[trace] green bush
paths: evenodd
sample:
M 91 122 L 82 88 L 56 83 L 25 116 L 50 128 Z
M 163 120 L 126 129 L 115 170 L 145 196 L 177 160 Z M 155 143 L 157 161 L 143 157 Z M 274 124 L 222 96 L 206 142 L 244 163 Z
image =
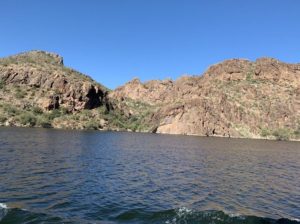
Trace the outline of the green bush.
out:
M 38 117 L 36 125 L 44 128 L 50 128 L 52 127 L 51 122 L 47 117 L 41 116 L 39 117 Z
M 3 115 L 0 115 L 0 123 L 4 123 L 7 119 L 7 117 Z
M 43 113 L 43 116 L 49 120 L 50 121 L 51 121 L 56 118 L 59 117 L 66 115 L 68 112 L 67 108 L 61 108 L 59 109 L 55 109 L 49 112 Z
M 59 109 L 56 109 L 52 110 L 52 111 L 48 113 L 47 118 L 50 120 L 52 120 L 58 117 L 62 116 L 62 114 L 60 110 Z
M 18 88 L 17 88 L 15 93 L 15 97 L 18 99 L 20 99 L 24 98 L 27 93 Z
M 297 130 L 294 131 L 294 134 L 296 138 L 299 138 L 300 136 L 300 125 Z
M 19 112 L 17 108 L 11 105 L 7 104 L 3 104 L 3 108 L 4 110 L 9 116 L 13 116 L 18 114 Z
M 261 136 L 264 137 L 270 136 L 271 134 L 270 130 L 266 128 L 262 128 L 261 131 Z
M 94 130 L 96 130 L 100 127 L 99 126 L 96 122 L 97 121 L 92 121 L 94 120 L 87 122 L 85 125 L 85 129 Z
M 276 139 L 279 140 L 289 140 L 292 136 L 292 134 L 290 130 L 289 129 L 281 128 L 282 129 L 278 129 L 273 132 L 273 137 L 274 135 Z
M 31 127 L 36 125 L 37 119 L 32 113 L 26 112 L 28 113 L 24 113 L 20 115 L 19 115 L 18 119 L 21 124 L 23 125 L 27 125 L 31 126 Z
M 256 79 L 255 80 L 255 75 L 253 71 L 249 71 L 248 73 L 247 71 L 246 77 L 246 81 L 252 84 L 255 84 L 260 82 Z
M 99 114 L 106 115 L 109 113 L 109 112 L 105 106 L 102 106 L 97 109 L 99 113 Z
M 73 114 L 68 116 L 69 118 L 69 119 L 77 121 L 79 121 L 80 117 L 81 116 L 77 114 Z
M 133 131 L 142 130 L 146 127 L 143 127 L 143 121 L 144 121 L 142 116 L 138 116 L 132 115 L 130 117 L 126 117 L 123 115 L 118 111 L 114 111 L 107 114 L 104 116 L 108 122 L 110 124 L 115 127 L 116 127 L 127 130 L 128 129 L 132 130 Z
M 39 106 L 34 106 L 32 109 L 33 113 L 38 114 L 43 114 L 43 112 L 42 108 L 38 107 Z
M 253 73 L 252 72 L 248 72 L 246 76 L 246 80 L 248 81 L 252 81 L 253 77 Z
M 0 89 L 3 89 L 5 86 L 5 84 L 3 80 L 0 80 Z
M 89 110 L 85 109 L 81 111 L 81 113 L 83 116 L 90 117 L 92 116 L 92 112 Z
M 61 107 L 60 110 L 61 115 L 64 115 L 69 113 L 68 109 L 64 107 Z

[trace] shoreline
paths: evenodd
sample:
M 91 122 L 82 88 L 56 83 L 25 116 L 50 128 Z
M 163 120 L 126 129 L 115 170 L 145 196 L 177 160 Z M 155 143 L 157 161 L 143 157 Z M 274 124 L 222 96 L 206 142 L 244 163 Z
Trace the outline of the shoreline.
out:
M 277 139 L 273 136 L 268 138 L 269 137 L 263 138 L 265 137 L 256 137 L 250 138 L 246 137 L 234 136 L 229 136 L 215 135 L 209 136 L 205 135 L 189 134 L 182 134 L 162 133 L 157 133 L 149 131 L 150 132 L 144 131 L 139 131 L 125 130 L 105 129 L 79 129 L 65 128 L 45 127 L 40 127 L 32 126 L 34 127 L 24 126 L 14 126 L 8 125 L 10 126 L 0 124 L 0 128 L 4 127 L 5 128 L 23 128 L 44 129 L 51 129 L 55 130 L 72 131 L 89 131 L 110 132 L 117 132 L 134 133 L 138 133 L 153 134 L 160 135 L 181 136 L 201 137 L 214 138 L 237 139 L 258 140 L 278 141 L 280 142 L 284 141 L 285 142 L 300 142 L 300 139 L 291 139 L 285 140 L 281 139 Z

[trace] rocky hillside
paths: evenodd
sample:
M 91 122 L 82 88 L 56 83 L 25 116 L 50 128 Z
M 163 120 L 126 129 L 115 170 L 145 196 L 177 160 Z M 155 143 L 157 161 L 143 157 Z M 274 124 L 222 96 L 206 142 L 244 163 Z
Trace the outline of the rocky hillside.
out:
M 32 51 L 0 60 L 0 74 L 2 86 L 5 85 L 6 91 L 10 90 L 18 92 L 18 94 L 3 94 L 3 99 L 9 102 L 14 100 L 18 107 L 24 108 L 28 105 L 35 104 L 45 110 L 57 109 L 60 107 L 64 107 L 69 111 L 73 111 L 85 109 L 92 109 L 106 103 L 106 96 L 107 90 L 95 82 L 90 78 L 73 70 L 63 66 L 63 59 L 59 56 L 55 54 L 39 51 Z M 29 90 L 31 94 L 26 94 Z
M 299 139 L 300 135 L 300 64 L 287 64 L 271 58 L 262 58 L 253 62 L 246 60 L 232 59 L 212 66 L 201 76 L 188 76 L 182 77 L 175 81 L 167 80 L 142 83 L 136 78 L 108 95 L 109 97 L 124 102 L 131 100 L 149 105 L 146 109 L 153 108 L 148 121 L 152 125 L 152 131 L 160 133 L 214 136 L 258 138 Z
M 121 130 L 193 135 L 258 138 L 300 139 L 300 64 L 287 64 L 271 58 L 262 58 L 255 61 L 232 59 L 212 66 L 201 76 L 184 76 L 175 81 L 169 80 L 160 81 L 156 80 L 142 83 L 137 79 L 131 81 L 113 91 L 109 90 L 89 77 L 72 69 L 65 67 L 63 63 L 63 58 L 56 54 L 40 51 L 31 51 L 6 58 L 0 59 L 0 125 L 11 126 L 29 126 L 80 129 Z
M 125 130 L 131 127 L 129 123 L 130 119 L 123 115 L 117 110 L 113 110 L 113 104 L 107 99 L 108 89 L 97 83 L 89 77 L 72 69 L 68 68 L 63 65 L 63 58 L 56 54 L 42 51 L 30 51 L 6 58 L 0 59 L 0 125 L 11 126 L 30 126 L 81 129 L 110 129 L 117 130 L 121 129 Z

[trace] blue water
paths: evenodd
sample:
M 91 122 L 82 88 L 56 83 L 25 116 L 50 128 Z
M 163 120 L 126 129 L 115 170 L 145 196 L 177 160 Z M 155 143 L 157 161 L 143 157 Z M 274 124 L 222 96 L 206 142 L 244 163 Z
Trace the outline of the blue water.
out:
M 86 131 L 69 131 L 45 129 L 13 128 L 0 128 L 0 223 L 167 223 L 300 223 L 300 142 L 286 142 L 259 140 L 215 138 L 112 132 Z

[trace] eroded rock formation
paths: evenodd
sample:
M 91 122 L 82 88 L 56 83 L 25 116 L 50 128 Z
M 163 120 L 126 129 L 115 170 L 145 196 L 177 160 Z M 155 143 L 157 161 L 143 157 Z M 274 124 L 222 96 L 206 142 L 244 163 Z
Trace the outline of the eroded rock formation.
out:
M 100 106 L 106 103 L 106 98 L 107 90 L 88 77 L 64 66 L 62 57 L 55 54 L 41 51 L 33 51 L 3 59 L 3 60 L 0 66 L 0 78 L 3 85 L 14 87 L 18 86 L 20 89 L 30 87 L 35 92 L 33 99 L 29 99 L 23 96 L 22 100 L 15 99 L 17 105 L 19 103 L 21 104 L 27 101 L 41 107 L 45 110 L 59 109 L 59 107 L 63 107 L 70 111 L 76 111 L 84 109 L 92 109 Z
M 118 88 L 110 94 L 110 98 L 116 98 L 120 100 L 130 99 L 143 102 L 156 107 L 156 109 L 153 113 L 150 122 L 158 126 L 154 129 L 158 133 L 180 134 L 213 136 L 224 136 L 257 138 L 274 133 L 279 130 L 291 133 L 298 130 L 300 126 L 300 97 L 299 93 L 300 83 L 300 64 L 287 64 L 271 58 L 260 58 L 254 62 L 238 59 L 228 60 L 212 66 L 201 76 L 184 76 L 175 81 L 167 80 L 142 83 L 137 79 L 129 82 L 123 86 Z

